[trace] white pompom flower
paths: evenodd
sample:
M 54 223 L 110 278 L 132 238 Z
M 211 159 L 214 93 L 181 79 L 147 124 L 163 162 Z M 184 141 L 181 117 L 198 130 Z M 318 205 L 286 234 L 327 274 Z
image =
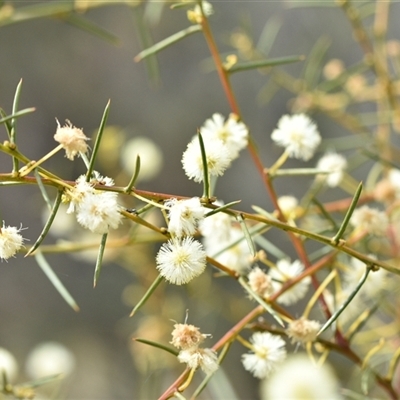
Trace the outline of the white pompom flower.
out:
M 347 161 L 344 156 L 336 153 L 331 152 L 324 155 L 318 162 L 316 168 L 320 170 L 330 172 L 325 175 L 318 175 L 318 179 L 325 180 L 326 184 L 330 187 L 335 187 L 339 185 L 343 178 L 343 173 L 347 166 Z
M 314 122 L 305 114 L 297 114 L 292 116 L 284 115 L 278 122 L 278 128 L 273 131 L 271 135 L 272 140 L 279 146 L 284 147 L 289 157 L 300 159 L 307 161 L 312 158 L 321 141 L 321 137 Z
M 208 172 L 210 176 L 222 176 L 225 171 L 230 165 L 232 161 L 232 156 L 227 146 L 220 140 L 203 140 L 205 149 Z M 204 178 L 204 171 L 200 146 L 198 137 L 195 137 L 188 145 L 186 150 L 183 154 L 182 161 L 183 167 L 188 178 L 192 179 L 196 182 L 202 182 Z
M 213 349 L 207 348 L 199 348 L 195 346 L 179 351 L 178 358 L 179 362 L 187 364 L 189 368 L 193 369 L 197 369 L 199 367 L 207 374 L 212 374 L 217 370 L 219 366 L 218 362 L 217 353 Z
M 23 246 L 24 239 L 20 233 L 21 229 L 16 227 L 10 226 L 5 226 L 4 222 L 3 220 L 3 225 L 0 230 L 0 258 L 6 260 L 14 256 Z
M 254 377 L 262 379 L 268 376 L 286 357 L 285 341 L 281 337 L 273 335 L 267 332 L 257 332 L 252 335 L 250 341 L 252 345 L 253 352 L 242 355 L 242 362 L 245 369 L 253 374 Z
M 305 354 L 296 354 L 289 357 L 272 376 L 262 382 L 261 387 L 261 400 L 319 400 L 323 399 L 330 400 L 344 400 L 340 393 L 339 383 L 332 368 L 326 362 L 322 366 L 314 364 Z
M 178 237 L 195 234 L 200 223 L 203 221 L 206 209 L 202 205 L 198 196 L 193 198 L 184 200 L 178 200 L 174 198 L 167 201 L 164 204 L 168 210 L 169 216 L 168 230 L 173 236 Z
M 238 121 L 238 117 L 234 114 L 231 114 L 227 120 L 219 113 L 215 113 L 211 118 L 206 120 L 200 131 L 204 140 L 221 140 L 227 147 L 233 159 L 237 158 L 240 150 L 244 149 L 248 143 L 248 130 L 246 126 L 243 122 Z
M 181 240 L 174 238 L 163 244 L 156 257 L 157 268 L 162 276 L 171 283 L 179 285 L 185 284 L 201 274 L 206 269 L 206 254 L 200 242 L 196 241 L 192 237 L 188 236 Z
M 96 172 L 92 181 L 86 183 L 86 178 L 83 174 L 77 179 L 75 187 L 67 192 L 66 197 L 71 201 L 67 213 L 75 212 L 78 223 L 87 229 L 95 233 L 102 234 L 108 233 L 110 228 L 115 229 L 119 226 L 122 221 L 122 215 L 120 212 L 120 207 L 117 201 L 118 194 L 111 191 L 103 191 L 94 189 L 93 185 L 97 184 L 101 184 L 105 186 L 113 186 L 114 182 L 111 178 L 103 177 Z
M 271 268 L 268 274 L 272 279 L 272 284 L 275 292 L 281 289 L 282 285 L 286 282 L 299 275 L 304 271 L 304 266 L 298 259 L 292 263 L 285 259 L 277 261 L 276 268 Z M 307 292 L 309 285 L 311 281 L 310 277 L 306 277 L 294 286 L 282 293 L 277 300 L 277 302 L 288 306 L 293 304 L 304 297 Z

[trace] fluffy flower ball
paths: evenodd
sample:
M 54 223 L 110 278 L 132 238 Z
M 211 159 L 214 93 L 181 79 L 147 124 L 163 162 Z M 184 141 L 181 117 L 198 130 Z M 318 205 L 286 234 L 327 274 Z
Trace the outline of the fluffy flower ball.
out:
M 299 114 L 291 116 L 287 115 L 280 118 L 278 122 L 278 128 L 273 131 L 271 137 L 274 142 L 279 146 L 284 147 L 289 156 L 290 157 L 300 159 L 307 161 L 312 158 L 321 141 L 321 137 L 314 122 L 309 117 L 304 114 Z
M 253 348 L 253 352 L 242 355 L 242 362 L 245 369 L 253 374 L 257 378 L 262 379 L 268 376 L 286 357 L 285 342 L 281 337 L 273 335 L 267 332 L 255 332 L 250 339 Z
M 184 200 L 171 199 L 165 202 L 169 215 L 169 220 L 168 229 L 171 234 L 177 237 L 181 237 L 187 235 L 193 235 L 196 231 L 200 222 L 204 219 L 205 209 L 202 205 L 198 196 L 190 199 Z
M 95 172 L 95 178 L 89 182 L 86 182 L 86 178 L 83 174 L 77 179 L 75 187 L 67 193 L 70 203 L 67 213 L 75 212 L 78 223 L 87 229 L 95 233 L 104 234 L 108 232 L 110 228 L 115 229 L 119 226 L 122 221 L 122 216 L 119 211 L 120 207 L 117 201 L 118 194 L 110 191 L 102 191 L 94 189 L 93 184 L 100 183 L 106 186 L 112 186 L 114 183 L 112 179 L 107 177 L 103 177 Z
M 232 155 L 227 147 L 222 140 L 214 139 L 216 140 L 204 140 L 204 144 L 206 156 L 206 160 L 209 176 L 221 176 L 230 165 L 232 161 Z M 198 137 L 195 137 L 188 145 L 186 150 L 183 154 L 182 163 L 184 170 L 189 179 L 192 179 L 196 182 L 202 182 L 204 178 L 204 170 L 200 145 Z
M 186 237 L 181 240 L 177 239 L 172 239 L 162 245 L 156 257 L 157 268 L 162 276 L 171 283 L 179 285 L 185 284 L 201 274 L 205 270 L 206 264 L 206 254 L 200 242 L 196 241 L 191 237 Z
M 327 185 L 331 187 L 335 187 L 339 185 L 343 178 L 343 173 L 347 166 L 347 162 L 345 158 L 341 155 L 336 153 L 327 153 L 318 161 L 317 165 L 317 169 L 324 171 L 330 171 L 330 173 L 323 175 L 318 176 L 319 179 L 324 179 Z
M 187 364 L 189 368 L 193 369 L 197 369 L 199 367 L 207 374 L 212 374 L 217 370 L 219 366 L 217 357 L 217 353 L 213 349 L 207 348 L 192 347 L 187 349 L 181 350 L 178 356 L 179 362 Z
M 204 140 L 221 140 L 226 145 L 228 150 L 231 155 L 232 159 L 237 158 L 240 150 L 244 149 L 248 143 L 248 130 L 246 126 L 243 122 L 240 122 L 235 114 L 231 114 L 227 120 L 219 113 L 215 113 L 211 118 L 206 120 L 200 131 Z
M 11 257 L 13 257 L 23 246 L 23 242 L 24 240 L 21 234 L 19 233 L 22 229 L 11 226 L 5 226 L 3 221 L 3 226 L 0 231 L 0 258 L 6 260 Z

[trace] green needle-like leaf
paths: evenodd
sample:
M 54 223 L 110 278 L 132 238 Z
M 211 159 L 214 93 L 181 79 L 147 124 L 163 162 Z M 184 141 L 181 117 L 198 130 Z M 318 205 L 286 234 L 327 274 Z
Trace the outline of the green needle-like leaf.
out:
M 200 25 L 193 25 L 174 34 L 167 38 L 148 48 L 139 53 L 134 59 L 137 63 L 138 62 L 149 56 L 153 55 L 162 50 L 177 42 L 194 33 L 198 32 L 202 29 Z
M 75 311 L 79 311 L 79 307 L 73 298 L 60 280 L 54 272 L 49 264 L 39 249 L 35 254 L 35 258 L 38 264 L 42 270 L 58 292 L 63 298 L 71 307 Z
M 146 344 L 156 348 L 158 348 L 170 353 L 171 354 L 175 356 L 176 356 L 180 353 L 178 351 L 168 346 L 152 341 L 146 339 L 138 338 L 133 338 L 134 341 Z
M 296 62 L 305 60 L 305 57 L 302 55 L 298 56 L 294 56 L 263 60 L 244 62 L 235 64 L 231 67 L 226 70 L 231 74 L 237 72 L 250 70 L 264 68 L 272 67 Z
M 329 319 L 323 326 L 320 330 L 317 335 L 318 336 L 331 326 L 337 319 L 341 314 L 347 307 L 361 288 L 365 282 L 372 268 L 373 267 L 369 265 L 368 267 L 367 265 L 364 273 L 359 282 L 355 288 L 344 303 L 339 308 Z
M 158 286 L 163 280 L 163 276 L 159 275 L 158 276 L 146 292 L 142 298 L 134 308 L 131 313 L 130 316 L 131 317 L 145 304 L 148 299 L 152 294 Z
M 207 159 L 204 142 L 202 136 L 200 132 L 198 132 L 199 143 L 200 147 L 202 160 L 203 168 L 203 197 L 208 198 L 210 197 L 210 186 L 209 179 L 208 166 Z
M 343 235 L 347 227 L 351 217 L 356 207 L 363 188 L 362 182 L 361 181 L 353 198 L 349 208 L 339 229 L 336 235 L 332 238 L 332 241 L 336 246 Z
M 33 253 L 40 245 L 48 233 L 55 218 L 62 198 L 62 191 L 59 191 L 58 193 L 55 201 L 48 219 L 42 231 L 34 245 L 31 247 L 25 256 L 26 257 Z
M 118 37 L 106 30 L 102 28 L 102 27 L 75 13 L 71 13 L 62 18 L 66 22 L 76 27 L 97 37 L 112 44 L 117 45 L 121 42 Z
M 0 120 L 0 124 L 5 123 L 11 120 L 15 120 L 20 117 L 26 115 L 35 111 L 37 109 L 33 107 L 30 108 L 27 108 L 16 112 L 10 115 L 6 115 L 2 113 L 1 112 L 2 117 Z
M 134 173 L 130 181 L 126 187 L 125 186 L 124 190 L 126 193 L 130 193 L 135 184 L 136 181 L 140 171 L 141 162 L 140 161 L 140 157 L 141 156 L 137 155 Z
M 238 281 L 243 288 L 249 293 L 251 297 L 255 299 L 266 311 L 270 313 L 273 318 L 277 321 L 280 326 L 284 327 L 284 324 L 282 320 L 272 307 L 267 303 L 257 294 L 252 290 L 245 280 L 244 277 L 240 276 L 238 280 Z
M 103 259 L 104 253 L 106 247 L 106 243 L 108 235 L 108 233 L 106 233 L 102 235 L 101 243 L 100 244 L 96 262 L 94 277 L 93 283 L 93 287 L 96 287 L 101 271 L 103 263 Z
M 89 166 L 86 175 L 86 181 L 89 182 L 91 178 L 94 167 L 95 160 L 99 149 L 102 138 L 102 137 L 104 130 L 108 117 L 110 105 L 110 101 L 109 99 L 105 108 L 99 128 L 92 154 L 90 160 Z

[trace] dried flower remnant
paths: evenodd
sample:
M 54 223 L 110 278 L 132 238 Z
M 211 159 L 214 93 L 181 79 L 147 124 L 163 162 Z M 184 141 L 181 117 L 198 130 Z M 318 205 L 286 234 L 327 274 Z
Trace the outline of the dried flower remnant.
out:
M 272 140 L 279 146 L 284 147 L 289 157 L 300 159 L 307 161 L 312 158 L 321 141 L 321 137 L 314 122 L 305 114 L 297 114 L 292 116 L 284 115 L 278 122 L 278 128 L 273 131 L 271 135 Z
M 206 254 L 200 242 L 196 241 L 191 237 L 186 237 L 181 240 L 177 239 L 172 239 L 162 245 L 156 257 L 157 268 L 162 276 L 171 283 L 179 285 L 185 284 L 201 274 L 206 269 Z
M 73 126 L 69 120 L 66 120 L 66 125 L 62 127 L 57 119 L 56 119 L 58 126 L 54 139 L 62 145 L 66 152 L 66 156 L 69 160 L 73 160 L 76 155 L 80 153 L 85 153 L 89 150 L 86 141 L 90 140 L 83 132 L 82 130 Z
M 286 357 L 285 342 L 281 337 L 273 335 L 267 332 L 255 332 L 252 336 L 250 340 L 253 352 L 242 355 L 242 362 L 245 369 L 253 374 L 257 378 L 262 379 L 267 377 Z
M 200 345 L 205 339 L 209 335 L 201 333 L 199 328 L 193 325 L 189 324 L 180 324 L 178 323 L 174 325 L 174 329 L 172 332 L 172 339 L 171 344 L 180 349 L 185 349 L 196 346 Z
M 325 175 L 318 175 L 318 179 L 325 180 L 326 184 L 330 187 L 335 187 L 339 185 L 343 178 L 343 173 L 347 166 L 347 161 L 342 155 L 332 152 L 324 155 L 318 162 L 316 168 L 320 170 L 330 172 Z
M 3 225 L 0 230 L 0 258 L 6 260 L 14 256 L 23 246 L 24 239 L 20 233 L 21 229 L 16 227 L 10 226 L 6 226 L 3 220 Z
M 271 277 L 258 267 L 255 267 L 248 275 L 248 280 L 250 288 L 258 295 L 265 298 L 272 294 L 273 290 L 272 281 Z
M 222 176 L 225 171 L 230 165 L 232 161 L 232 156 L 227 146 L 220 140 L 204 140 L 204 145 L 205 149 L 208 172 L 211 176 Z M 189 179 L 192 179 L 196 182 L 202 182 L 204 178 L 204 170 L 200 145 L 198 137 L 196 137 L 188 144 L 187 148 L 183 154 L 182 163 L 185 172 Z
M 194 235 L 199 225 L 202 221 L 204 219 L 205 209 L 202 205 L 198 196 L 190 199 L 184 200 L 171 199 L 165 202 L 165 205 L 168 211 L 169 215 L 168 231 L 175 237 L 181 237 L 187 235 Z
M 210 119 L 206 120 L 200 131 L 204 140 L 221 140 L 227 147 L 232 159 L 237 158 L 240 150 L 244 149 L 248 143 L 248 130 L 246 126 L 243 122 L 238 121 L 238 117 L 232 113 L 226 121 L 222 115 L 216 112 Z
M 287 260 L 283 259 L 278 261 L 275 268 L 270 269 L 268 274 L 272 279 L 272 284 L 275 292 L 279 290 L 283 284 L 301 274 L 304 270 L 304 265 L 298 260 L 291 263 Z M 281 294 L 277 300 L 280 303 L 288 306 L 293 304 L 304 297 L 311 281 L 310 277 L 306 277 L 292 287 Z
M 219 366 L 218 361 L 217 354 L 214 350 L 209 348 L 204 348 L 192 347 L 179 351 L 178 358 L 179 362 L 187 364 L 190 369 L 196 369 L 200 367 L 206 374 L 212 374 L 217 370 Z
M 373 235 L 380 236 L 384 236 L 389 226 L 389 220 L 385 212 L 372 208 L 365 205 L 358 208 L 353 212 L 350 222 L 356 229 L 364 230 Z
M 327 80 L 332 80 L 336 78 L 345 71 L 345 67 L 343 61 L 339 59 L 332 59 L 324 66 L 323 70 L 323 74 Z
M 316 365 L 304 354 L 291 355 L 281 366 L 275 373 L 261 383 L 261 400 L 319 400 L 323 399 L 330 400 L 341 400 L 340 390 L 337 379 L 331 367 L 326 362 L 321 366 Z
M 322 325 L 317 321 L 307 319 L 303 317 L 299 319 L 291 321 L 288 326 L 286 332 L 289 338 L 291 338 L 292 343 L 302 343 L 304 344 L 311 341 L 314 341 Z

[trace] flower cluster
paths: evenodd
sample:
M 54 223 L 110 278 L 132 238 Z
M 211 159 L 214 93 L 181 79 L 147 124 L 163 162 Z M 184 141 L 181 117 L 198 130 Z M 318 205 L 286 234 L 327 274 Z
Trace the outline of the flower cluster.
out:
M 202 334 L 198 328 L 192 325 L 186 324 L 175 324 L 172 334 L 172 339 L 171 343 L 180 350 L 178 357 L 179 362 L 187 364 L 189 368 L 194 369 L 200 368 L 207 374 L 213 374 L 218 368 L 218 364 L 217 353 L 212 349 L 198 347 L 208 335 Z
M 206 254 L 201 243 L 190 236 L 196 233 L 199 225 L 204 218 L 205 210 L 201 203 L 199 198 L 195 197 L 190 199 L 184 200 L 171 199 L 165 202 L 165 206 L 168 212 L 169 221 L 168 228 L 171 238 L 168 242 L 163 244 L 158 253 L 156 258 L 157 268 L 162 276 L 171 283 L 179 285 L 187 283 L 202 273 L 206 267 Z
M 243 123 L 239 121 L 236 115 L 231 114 L 226 122 L 221 114 L 215 113 L 210 120 L 209 118 L 200 129 L 205 149 L 207 169 L 210 176 L 221 176 L 231 164 L 233 160 L 237 158 L 240 150 L 246 147 L 248 142 L 248 129 Z M 197 135 L 188 145 L 186 150 L 183 155 L 182 160 L 183 167 L 187 176 L 197 182 L 203 181 L 205 173 L 199 139 Z
M 110 191 L 95 190 L 94 185 L 98 184 L 109 187 L 114 185 L 113 179 L 107 177 L 103 177 L 94 171 L 94 177 L 87 183 L 85 175 L 81 175 L 76 181 L 76 185 L 66 193 L 66 197 L 70 204 L 67 213 L 71 213 L 75 212 L 77 220 L 83 227 L 95 233 L 103 234 L 108 233 L 110 228 L 115 229 L 122 223 L 122 216 L 120 212 L 120 207 L 117 202 L 117 193 Z

